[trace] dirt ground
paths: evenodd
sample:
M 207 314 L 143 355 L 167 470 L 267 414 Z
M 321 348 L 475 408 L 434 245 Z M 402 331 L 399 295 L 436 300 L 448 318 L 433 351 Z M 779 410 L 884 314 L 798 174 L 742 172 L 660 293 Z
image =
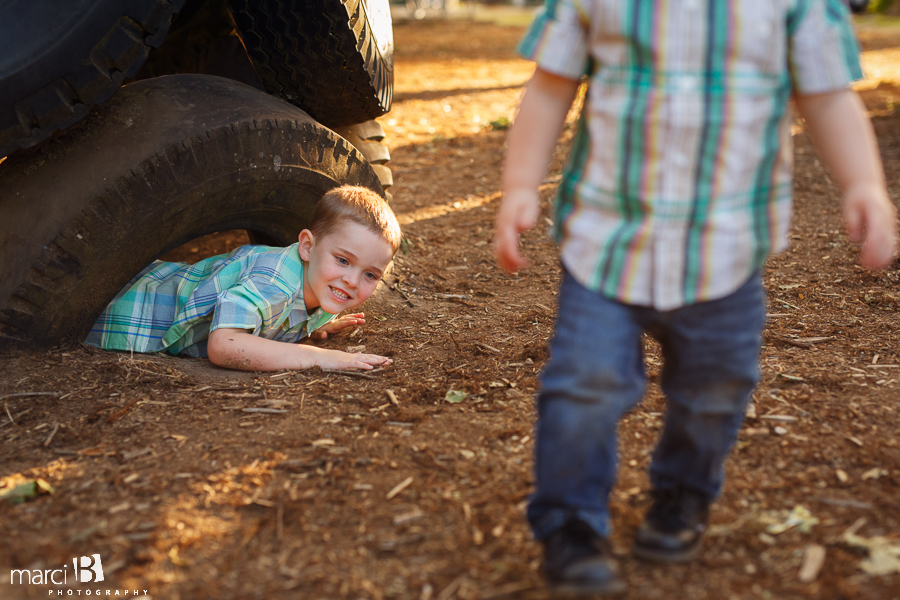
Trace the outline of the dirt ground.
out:
M 364 307 L 369 323 L 360 330 L 330 339 L 330 347 L 359 346 L 395 358 L 391 367 L 363 375 L 311 372 L 266 374 L 225 372 L 202 360 L 124 355 L 73 346 L 0 358 L 0 493 L 28 479 L 43 478 L 55 491 L 14 506 L 0 501 L 0 598 L 11 600 L 94 590 L 145 593 L 155 600 L 337 598 L 436 600 L 540 599 L 548 596 L 539 573 L 540 551 L 524 521 L 524 505 L 532 487 L 533 399 L 554 319 L 557 258 L 543 227 L 524 236 L 532 266 L 514 277 L 497 269 L 490 245 L 505 131 L 532 67 L 512 53 L 524 28 L 466 21 L 395 22 L 397 84 L 394 109 L 383 119 L 392 155 L 394 204 L 408 239 L 386 284 Z M 656 567 L 629 556 L 630 540 L 649 502 L 646 466 L 666 408 L 656 381 L 660 362 L 654 343 L 647 342 L 650 385 L 646 400 L 621 421 L 620 477 L 611 499 L 615 545 L 630 590 L 627 599 L 900 599 L 900 517 L 900 262 L 877 274 L 860 269 L 842 228 L 837 195 L 798 124 L 796 128 L 796 215 L 790 251 L 771 260 L 765 272 L 770 312 L 762 358 L 763 379 L 727 470 L 727 484 L 711 515 L 712 527 L 701 557 L 689 565 Z M 893 199 L 900 198 L 900 68 L 900 29 L 867 21 L 860 24 L 869 79 L 860 85 L 878 131 Z M 94 552 L 100 554 L 106 578 L 101 584 L 74 584 L 70 567 L 66 586 L 9 584 L 6 569 L 55 569 Z M 549 206 L 571 131 L 569 127 L 543 191 Z M 184 250 L 198 256 L 210 250 L 207 240 Z

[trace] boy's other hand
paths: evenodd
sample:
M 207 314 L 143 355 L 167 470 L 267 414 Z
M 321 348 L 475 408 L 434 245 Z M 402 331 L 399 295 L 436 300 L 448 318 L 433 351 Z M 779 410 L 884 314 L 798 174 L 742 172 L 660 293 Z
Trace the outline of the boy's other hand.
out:
M 844 200 L 843 213 L 850 240 L 861 244 L 860 264 L 870 269 L 879 269 L 887 267 L 893 262 L 898 245 L 897 234 L 896 210 L 889 199 L 883 186 L 878 185 L 854 186 L 848 190 Z
M 337 350 L 333 350 L 320 348 L 316 348 L 315 365 L 328 370 L 349 370 L 353 369 L 370 370 L 375 367 L 390 365 L 393 361 L 389 358 L 377 355 L 367 354 L 353 354 Z
M 364 313 L 355 313 L 340 317 L 330 322 L 312 333 L 310 338 L 314 340 L 325 340 L 330 334 L 334 334 L 344 329 L 355 326 L 364 325 L 366 322 L 364 317 Z
M 528 266 L 528 262 L 520 250 L 519 238 L 521 233 L 531 228 L 536 224 L 539 213 L 539 196 L 536 190 L 526 189 L 519 189 L 505 192 L 497 216 L 494 243 L 495 255 L 501 267 L 509 272 L 514 273 L 524 267 Z

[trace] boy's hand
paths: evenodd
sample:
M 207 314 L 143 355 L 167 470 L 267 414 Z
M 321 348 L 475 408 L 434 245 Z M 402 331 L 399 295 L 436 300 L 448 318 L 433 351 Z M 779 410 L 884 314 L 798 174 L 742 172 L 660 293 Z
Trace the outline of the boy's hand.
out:
M 828 165 L 836 182 L 844 193 L 843 215 L 851 241 L 862 243 L 860 261 L 863 266 L 873 269 L 884 268 L 891 263 L 897 248 L 896 210 L 887 196 L 884 173 L 875 135 L 864 105 L 857 93 L 848 88 L 814 95 L 799 95 L 794 98 L 796 106 L 806 122 L 808 132 L 820 155 Z
M 843 215 L 850 239 L 854 242 L 862 243 L 860 258 L 860 263 L 867 268 L 874 269 L 884 268 L 892 264 L 897 248 L 896 209 L 888 198 L 883 186 L 876 185 L 850 187 L 845 197 L 843 205 Z
M 353 369 L 370 370 L 378 366 L 385 366 L 390 365 L 393 361 L 389 358 L 377 355 L 367 354 L 353 354 L 337 350 L 317 348 L 314 360 L 314 364 L 324 369 L 337 370 L 346 370 Z
M 520 234 L 534 226 L 539 215 L 539 206 L 540 200 L 537 190 L 527 189 L 517 189 L 505 193 L 500 205 L 497 217 L 494 244 L 495 255 L 502 268 L 513 273 L 528 265 L 528 261 L 521 252 L 519 241 Z
M 334 334 L 346 328 L 365 324 L 364 313 L 355 313 L 340 317 L 330 322 L 312 333 L 310 338 L 314 340 L 323 340 L 327 338 L 329 334 Z

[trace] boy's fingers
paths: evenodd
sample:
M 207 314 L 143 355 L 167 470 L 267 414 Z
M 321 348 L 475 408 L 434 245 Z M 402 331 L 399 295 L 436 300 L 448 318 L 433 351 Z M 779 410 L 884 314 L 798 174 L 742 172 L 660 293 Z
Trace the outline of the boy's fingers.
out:
M 495 254 L 502 268 L 510 272 L 516 272 L 520 269 L 527 266 L 528 262 L 522 253 L 519 243 L 519 234 L 529 227 L 521 228 L 517 225 L 503 224 L 499 224 L 497 230 L 495 237 Z
M 860 261 L 864 267 L 872 269 L 880 269 L 889 266 L 893 261 L 896 250 L 897 241 L 891 226 L 886 223 L 881 223 L 870 228 L 867 235 L 861 251 Z
M 856 243 L 862 241 L 864 228 L 862 211 L 856 206 L 848 206 L 844 212 L 844 216 L 845 224 L 850 240 Z

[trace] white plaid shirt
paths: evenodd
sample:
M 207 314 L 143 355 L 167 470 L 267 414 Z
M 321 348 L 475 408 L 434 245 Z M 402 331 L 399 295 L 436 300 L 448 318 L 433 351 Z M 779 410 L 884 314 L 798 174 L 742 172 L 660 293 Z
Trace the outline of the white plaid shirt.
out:
M 666 310 L 731 294 L 761 267 L 768 254 L 785 249 L 791 216 L 792 164 L 788 102 L 792 93 L 813 94 L 842 89 L 860 75 L 857 46 L 845 6 L 838 0 L 549 0 L 520 44 L 519 51 L 547 72 L 574 79 L 587 75 L 589 86 L 582 117 L 559 188 L 554 223 L 564 265 L 583 286 L 623 302 Z

